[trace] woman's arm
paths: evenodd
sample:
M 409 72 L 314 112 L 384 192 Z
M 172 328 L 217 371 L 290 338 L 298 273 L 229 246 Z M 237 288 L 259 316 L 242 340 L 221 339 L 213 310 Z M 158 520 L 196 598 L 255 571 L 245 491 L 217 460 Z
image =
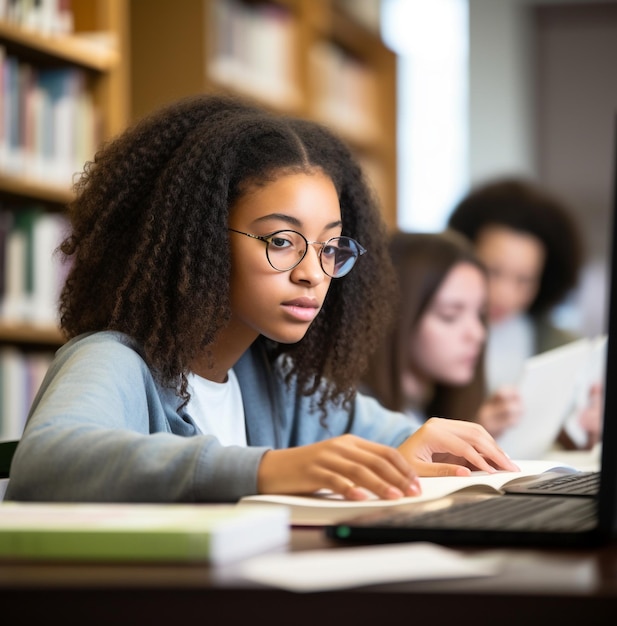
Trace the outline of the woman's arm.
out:
M 134 349 L 110 337 L 111 333 L 101 333 L 64 347 L 57 356 L 39 393 L 12 463 L 11 476 L 5 497 L 16 500 L 165 502 L 230 501 L 257 491 L 257 469 L 266 448 L 223 447 L 215 437 L 197 434 L 194 424 L 176 411 L 180 400 L 170 391 L 157 388 L 144 362 Z

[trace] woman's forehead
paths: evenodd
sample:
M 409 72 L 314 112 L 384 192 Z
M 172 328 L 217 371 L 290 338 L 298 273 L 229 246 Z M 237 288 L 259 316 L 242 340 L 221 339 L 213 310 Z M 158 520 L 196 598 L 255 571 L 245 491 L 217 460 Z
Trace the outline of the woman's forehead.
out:
M 332 180 L 320 170 L 314 173 L 296 173 L 286 174 L 264 184 L 251 186 L 233 203 L 230 213 L 234 219 L 241 219 L 244 223 L 251 224 L 279 221 L 288 221 L 294 226 L 335 224 L 341 221 L 341 212 L 338 196 Z

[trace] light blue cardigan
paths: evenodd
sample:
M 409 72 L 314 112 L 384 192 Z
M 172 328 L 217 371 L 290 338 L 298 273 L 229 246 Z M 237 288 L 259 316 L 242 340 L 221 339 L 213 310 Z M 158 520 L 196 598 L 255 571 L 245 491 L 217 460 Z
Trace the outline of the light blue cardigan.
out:
M 262 455 L 269 449 L 304 445 L 347 432 L 396 447 L 416 429 L 404 415 L 387 411 L 370 398 L 358 394 L 351 413 L 335 407 L 329 413 L 325 430 L 308 397 L 296 398 L 295 390 L 284 385 L 280 372 L 270 364 L 258 342 L 246 352 L 234 368 L 240 384 L 244 404 L 248 447 L 222 446 L 214 436 L 200 433 L 186 409 L 177 410 L 180 401 L 173 391 L 157 385 L 136 344 L 128 336 L 115 332 L 101 332 L 74 338 L 59 350 L 35 400 L 24 432 L 11 466 L 11 476 L 5 496 L 5 500 L 64 501 L 194 502 L 234 501 L 243 496 L 256 493 L 258 468 Z

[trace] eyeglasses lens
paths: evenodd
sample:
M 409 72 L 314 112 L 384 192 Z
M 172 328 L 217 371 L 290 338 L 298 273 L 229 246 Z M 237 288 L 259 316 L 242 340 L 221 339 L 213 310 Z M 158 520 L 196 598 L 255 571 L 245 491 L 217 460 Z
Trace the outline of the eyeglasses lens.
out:
M 345 276 L 352 268 L 361 252 L 356 241 L 347 237 L 337 237 L 328 240 L 321 250 L 320 259 L 321 265 L 325 273 L 334 278 Z M 300 234 L 293 231 L 282 231 L 275 234 L 268 243 L 267 248 L 268 259 L 273 267 L 281 271 L 289 270 L 298 264 L 306 254 L 307 242 Z

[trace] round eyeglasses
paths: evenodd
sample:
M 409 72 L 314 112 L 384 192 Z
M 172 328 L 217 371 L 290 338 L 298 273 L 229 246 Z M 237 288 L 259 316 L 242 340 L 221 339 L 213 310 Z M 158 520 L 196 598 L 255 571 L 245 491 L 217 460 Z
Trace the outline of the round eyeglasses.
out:
M 332 278 L 341 278 L 349 273 L 359 257 L 367 252 L 365 248 L 352 238 L 344 236 L 334 237 L 324 242 L 316 241 L 309 241 L 299 232 L 292 230 L 280 230 L 266 236 L 260 236 L 230 228 L 228 230 L 266 243 L 266 254 L 269 264 L 277 271 L 288 271 L 296 267 L 304 258 L 310 245 L 320 245 L 318 254 L 321 266 L 325 274 Z

